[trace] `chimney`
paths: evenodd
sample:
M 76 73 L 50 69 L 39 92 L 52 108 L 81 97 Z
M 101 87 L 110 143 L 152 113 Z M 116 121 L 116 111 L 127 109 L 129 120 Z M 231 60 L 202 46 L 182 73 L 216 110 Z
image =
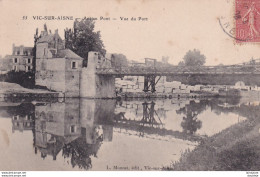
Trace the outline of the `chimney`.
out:
M 12 48 L 12 52 L 14 56 L 15 54 L 15 44 L 13 43 Z
M 20 55 L 24 55 L 24 46 L 22 45 L 18 48 L 20 48 Z
M 56 28 L 54 37 L 55 39 L 55 45 L 56 53 L 57 55 L 58 47 L 58 28 L 57 30 Z

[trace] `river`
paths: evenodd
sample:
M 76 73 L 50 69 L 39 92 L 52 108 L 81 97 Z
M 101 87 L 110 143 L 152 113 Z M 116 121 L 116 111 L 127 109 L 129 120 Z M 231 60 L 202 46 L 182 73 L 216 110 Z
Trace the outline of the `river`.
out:
M 112 100 L 67 99 L 60 101 L 9 102 L 0 102 L 0 128 L 1 132 L 0 139 L 0 170 L 37 170 L 60 170 L 58 171 L 68 170 L 162 170 L 163 167 L 167 167 L 179 161 L 182 156 L 185 152 L 191 152 L 203 142 L 212 137 L 217 138 L 221 132 L 228 130 L 232 127 L 252 119 L 252 114 L 255 110 L 255 116 L 260 109 L 259 101 L 255 100 L 236 98 L 213 98 L 211 99 L 171 99 L 143 100 L 139 99 L 127 100 Z

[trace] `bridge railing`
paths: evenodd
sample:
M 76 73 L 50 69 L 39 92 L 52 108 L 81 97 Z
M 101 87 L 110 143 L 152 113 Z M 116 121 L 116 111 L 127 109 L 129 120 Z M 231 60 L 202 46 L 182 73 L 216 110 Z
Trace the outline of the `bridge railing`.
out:
M 141 65 L 136 65 L 132 66 L 128 66 L 113 68 L 112 67 L 108 68 L 99 68 L 97 69 L 97 73 L 102 74 L 149 74 L 172 73 L 236 73 L 255 72 L 260 72 L 260 66 L 258 65 L 234 65 L 214 66 L 168 66 L 166 67 L 162 66 L 156 67 L 152 67 Z

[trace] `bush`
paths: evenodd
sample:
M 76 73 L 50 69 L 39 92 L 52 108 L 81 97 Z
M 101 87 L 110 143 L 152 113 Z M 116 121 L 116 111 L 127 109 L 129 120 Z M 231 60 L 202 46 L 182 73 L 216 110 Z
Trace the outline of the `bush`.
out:
M 26 88 L 33 88 L 35 87 L 35 83 L 34 74 L 32 72 L 18 71 L 20 72 L 10 71 L 6 74 L 0 75 L 0 81 L 14 83 L 18 84 Z

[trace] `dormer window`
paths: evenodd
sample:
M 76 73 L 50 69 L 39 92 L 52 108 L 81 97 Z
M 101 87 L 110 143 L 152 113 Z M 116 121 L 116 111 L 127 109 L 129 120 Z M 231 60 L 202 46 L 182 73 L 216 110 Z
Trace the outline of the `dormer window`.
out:
M 78 67 L 78 62 L 74 61 L 72 61 L 71 64 L 71 68 L 73 69 L 77 69 Z

